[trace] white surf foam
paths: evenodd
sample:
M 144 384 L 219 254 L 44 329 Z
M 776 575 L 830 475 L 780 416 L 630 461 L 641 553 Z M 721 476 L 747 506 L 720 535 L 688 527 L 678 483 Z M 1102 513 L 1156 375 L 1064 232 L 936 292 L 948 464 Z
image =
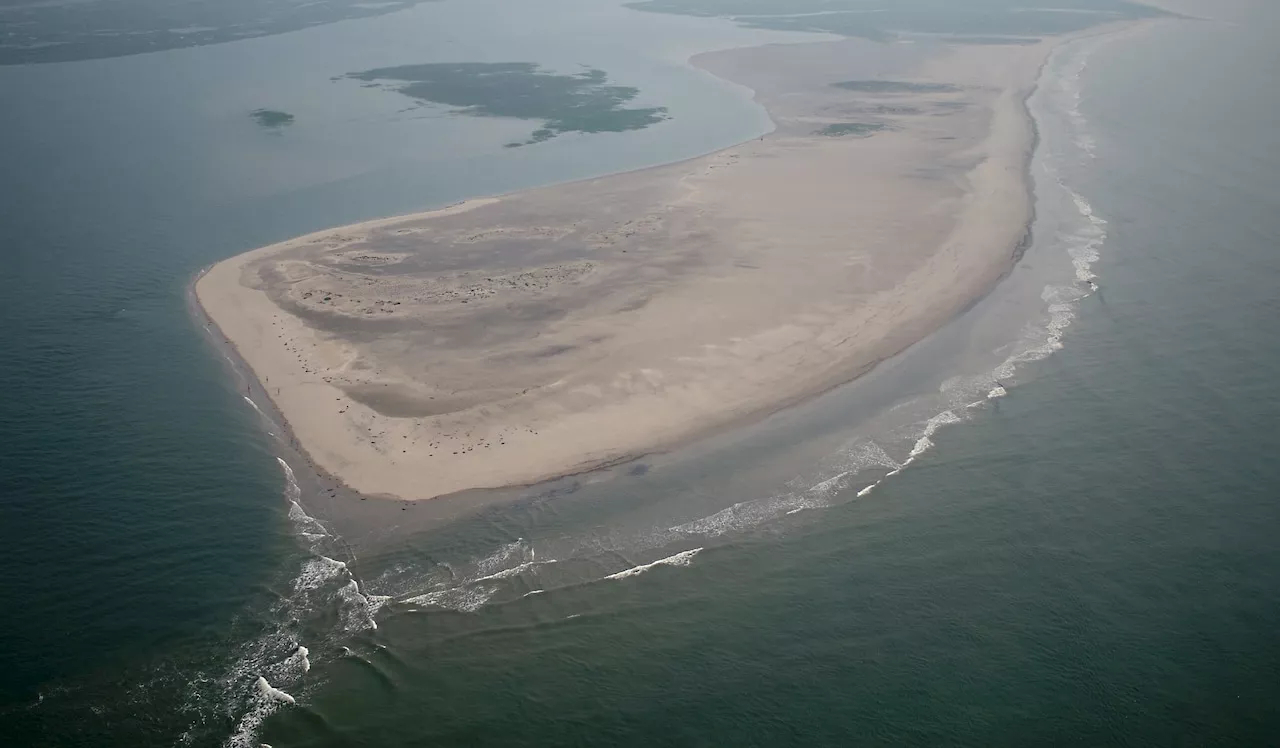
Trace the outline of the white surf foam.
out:
M 829 495 L 839 490 L 843 487 L 844 481 L 851 473 L 851 471 L 845 471 L 817 483 L 809 488 L 809 492 L 824 496 Z
M 487 556 L 476 561 L 475 566 L 478 573 L 482 575 L 488 575 L 503 570 L 510 564 L 514 562 L 518 563 L 524 560 L 531 548 L 522 537 L 515 541 L 501 546 Z
M 1070 285 L 1047 285 L 1040 295 L 1045 304 L 1042 318 L 1026 327 L 1019 339 L 1010 346 L 1006 358 L 989 373 L 953 377 L 945 382 L 940 390 L 951 408 L 926 421 L 923 431 L 912 435 L 915 441 L 906 460 L 885 477 L 895 475 L 934 446 L 934 437 L 939 427 L 963 420 L 959 414 L 980 407 L 987 401 L 1007 396 L 1008 391 L 1005 383 L 1013 379 L 1019 366 L 1044 359 L 1062 347 L 1064 332 L 1073 322 L 1079 302 L 1096 289 L 1094 266 L 1107 237 L 1106 220 L 1097 215 L 1092 204 L 1063 181 L 1064 166 L 1094 158 L 1097 143 L 1082 108 L 1083 97 L 1081 81 L 1092 54 L 1103 42 L 1097 39 L 1069 46 L 1057 52 L 1036 95 L 1063 118 L 1069 145 L 1065 150 L 1050 131 L 1036 164 L 1050 176 L 1039 199 L 1062 201 L 1066 205 L 1074 205 L 1079 221 L 1065 229 L 1060 228 L 1052 239 L 1042 238 L 1065 252 L 1071 263 L 1075 283 Z
M 297 661 L 299 669 L 304 674 L 310 671 L 311 665 L 309 658 L 309 650 L 305 646 L 299 645 L 293 657 Z
M 941 426 L 963 420 L 961 405 L 1007 395 L 1004 383 L 1012 380 L 1019 365 L 1045 357 L 1061 347 L 1062 334 L 1074 318 L 1077 303 L 1089 292 L 1085 284 L 1097 278 L 1092 268 L 1106 239 L 1106 221 L 1096 215 L 1088 199 L 1057 182 L 1082 219 L 1079 225 L 1056 237 L 1074 265 L 1076 285 L 1047 286 L 1042 296 L 1046 304 L 1044 319 L 1029 327 L 1003 363 L 988 375 L 954 381 L 955 397 L 946 392 L 950 407 L 919 425 L 902 445 L 913 444 L 908 456 L 900 464 L 875 442 L 864 441 L 842 451 L 813 478 L 799 478 L 782 493 L 750 501 L 743 501 L 705 517 L 655 533 L 652 545 L 691 535 L 710 537 L 744 529 L 810 508 L 828 507 L 849 489 L 859 471 L 875 465 L 890 468 L 886 478 L 897 474 L 934 445 L 935 434 Z M 404 603 L 473 613 L 488 603 L 509 579 L 534 572 L 539 563 L 530 544 L 521 538 L 469 563 L 456 565 L 448 584 L 402 599 Z M 362 621 L 374 626 L 372 614 L 386 599 L 365 594 L 344 567 L 340 571 L 348 580 L 337 595 L 352 604 L 352 611 L 367 610 L 367 618 L 354 612 L 343 622 Z M 289 466 L 281 459 L 289 484 L 290 516 L 303 532 L 317 536 L 306 540 L 323 542 L 330 538 L 324 526 L 308 516 L 298 504 L 298 490 Z M 702 546 L 603 577 L 610 580 L 626 579 L 659 566 L 688 566 Z M 322 566 L 309 570 L 313 574 L 332 573 L 336 582 L 341 576 L 317 558 Z M 1074 91 L 1072 122 L 1080 123 L 1078 87 Z M 1092 150 L 1093 140 L 1081 138 L 1075 143 L 1079 151 Z M 857 496 L 865 496 L 880 484 L 881 480 L 858 489 Z M 1074 74 L 1078 77 L 1087 62 L 1080 61 Z M 527 597 L 544 592 L 540 589 L 523 593 Z
M 743 530 L 809 509 L 829 506 L 847 492 L 861 470 L 874 466 L 889 468 L 883 479 L 859 488 L 855 496 L 866 496 L 888 477 L 895 476 L 934 446 L 937 432 L 942 426 L 965 421 L 969 411 L 1008 394 L 1007 383 L 1013 380 L 1019 365 L 1042 359 L 1061 347 L 1062 332 L 1073 322 L 1077 302 L 1087 295 L 1096 276 L 1092 269 L 1106 236 L 1106 221 L 1096 215 L 1087 198 L 1062 185 L 1057 168 L 1042 159 L 1041 168 L 1047 169 L 1081 218 L 1081 223 L 1056 238 L 1058 244 L 1069 254 L 1077 285 L 1047 286 L 1041 296 L 1046 304 L 1043 319 L 1029 325 L 1020 339 L 1007 346 L 1007 358 L 989 373 L 951 379 L 943 386 L 944 409 L 897 437 L 909 438 L 910 451 L 900 463 L 873 441 L 859 442 L 822 466 L 817 478 L 796 477 L 784 492 L 734 504 L 709 515 L 647 534 L 639 547 L 660 547 L 685 536 L 714 537 Z M 491 599 L 505 580 L 534 572 L 537 564 L 532 548 L 522 539 L 500 547 L 487 557 L 456 567 L 447 583 L 402 600 L 406 603 L 473 611 Z M 1090 134 L 1083 131 L 1088 122 L 1081 110 L 1080 78 L 1087 66 L 1089 50 L 1084 50 L 1060 65 L 1056 83 L 1046 86 L 1047 94 L 1060 104 L 1058 110 L 1077 132 L 1068 138 L 1078 154 L 1092 153 L 1096 143 Z M 700 548 L 609 575 L 606 579 L 623 579 L 661 565 L 687 565 Z M 615 540 L 599 544 L 598 552 L 615 547 Z M 542 589 L 525 592 L 524 596 L 542 593 Z
M 659 566 L 687 566 L 692 563 L 692 559 L 704 549 L 700 547 L 678 553 L 671 556 L 648 563 L 636 566 L 629 569 L 605 576 L 605 580 L 619 580 L 638 575 Z
M 1061 60 L 1056 67 L 1058 72 L 1045 93 L 1050 97 L 1065 116 L 1073 131 L 1072 141 L 1077 150 L 1088 159 L 1096 158 L 1096 139 L 1086 129 L 1088 121 L 1082 109 L 1083 100 L 1082 79 L 1089 65 L 1091 56 L 1104 40 L 1095 38 L 1077 42 L 1062 49 L 1055 56 L 1055 63 L 1060 56 Z
M 1107 238 L 1106 221 L 1095 215 L 1092 205 L 1081 195 L 1059 181 L 1059 185 L 1066 192 L 1076 206 L 1079 214 L 1088 222 L 1067 239 L 1067 251 L 1071 258 L 1076 271 L 1076 279 L 1082 283 L 1087 283 L 1091 286 L 1097 277 L 1092 268 L 1100 258 L 1099 250 Z
M 307 514 L 300 504 L 301 490 L 291 466 L 283 458 L 276 457 L 286 477 L 285 497 L 289 504 L 288 516 L 295 527 L 300 537 L 307 541 L 309 546 L 313 551 L 319 548 L 322 541 L 332 540 L 332 535 L 324 524 Z
M 285 460 L 276 458 L 285 477 L 284 497 L 289 505 L 289 517 L 304 548 L 310 549 L 313 555 L 301 562 L 289 585 L 290 593 L 282 596 L 269 612 L 270 625 L 260 636 L 245 642 L 240 655 L 227 672 L 215 677 L 199 676 L 221 692 L 211 696 L 221 701 L 227 713 L 241 713 L 233 732 L 224 744 L 230 748 L 251 748 L 258 745 L 257 736 L 265 719 L 281 706 L 297 702 L 287 688 L 301 687 L 312 666 L 312 650 L 298 642 L 298 632 L 305 626 L 315 635 L 330 642 L 353 631 L 375 628 L 374 614 L 386 599 L 363 595 L 347 563 L 328 554 L 342 551 L 336 537 L 320 522 L 306 513 L 300 504 L 301 492 L 295 473 Z M 209 699 L 207 691 L 193 690 L 192 698 Z
M 349 633 L 366 630 L 374 630 L 378 628 L 374 615 L 377 609 L 360 590 L 357 581 L 353 578 L 336 592 L 336 596 L 339 601 L 339 612 L 342 630 Z
M 253 748 L 260 745 L 256 738 L 262 723 L 283 704 L 279 701 L 261 696 L 241 717 L 236 726 L 233 733 L 224 744 L 228 748 Z
M 300 490 L 294 472 L 287 462 L 281 458 L 277 457 L 277 463 L 281 466 L 286 478 L 286 498 L 291 501 L 296 501 L 300 496 Z
M 537 567 L 556 563 L 555 559 L 544 561 L 527 561 L 512 567 L 508 568 L 467 581 L 468 584 L 486 581 L 506 579 L 533 570 Z
M 711 538 L 758 525 L 794 509 L 808 507 L 802 496 L 791 493 L 783 493 L 763 499 L 740 502 L 710 515 L 668 528 L 667 533 L 660 533 L 653 544 L 657 545 L 677 535 L 696 535 Z
M 223 744 L 230 748 L 251 748 L 258 745 L 257 738 L 262 722 L 283 705 L 294 702 L 292 695 L 272 685 L 267 676 L 278 683 L 296 683 L 310 666 L 307 649 L 291 642 L 291 635 L 282 624 L 259 638 L 246 643 L 240 657 L 226 674 L 209 680 L 219 691 L 214 694 L 226 707 L 238 710 L 241 714 L 232 733 Z M 289 614 L 282 610 L 275 614 L 283 617 Z M 263 690 L 264 682 L 271 690 Z M 198 676 L 195 683 L 205 678 Z
M 249 748 L 260 745 L 256 738 L 262 723 L 281 706 L 295 704 L 296 700 L 292 695 L 271 685 L 264 676 L 258 676 L 255 685 L 257 695 L 249 709 L 241 716 L 232 735 L 228 739 L 225 744 L 229 748 Z
M 861 471 L 874 468 L 898 469 L 900 465 L 875 441 L 861 438 L 847 444 L 815 471 L 821 478 L 798 476 L 787 484 L 793 489 L 762 498 L 740 502 L 707 516 L 670 527 L 651 536 L 650 547 L 665 545 L 675 541 L 681 536 L 699 536 L 710 538 L 744 530 L 809 509 L 830 507 Z
M 485 554 L 462 561 L 437 561 L 420 568 L 413 564 L 399 563 L 387 569 L 370 583 L 373 588 L 390 594 L 377 596 L 362 592 L 375 611 L 392 598 L 402 604 L 473 612 L 481 607 L 500 591 L 512 586 L 506 581 L 522 577 L 534 580 L 539 569 L 559 562 L 554 558 L 538 559 L 538 551 L 524 537 L 498 546 Z
M 436 607 L 464 612 L 475 612 L 485 605 L 498 590 L 498 586 L 471 585 L 459 587 L 451 587 L 419 595 L 403 600 L 404 603 Z
M 345 564 L 322 556 L 307 560 L 303 565 L 293 584 L 295 592 L 302 592 L 319 589 L 330 581 L 347 576 Z
M 915 443 L 909 454 L 908 459 L 901 467 L 904 467 L 915 458 L 931 449 L 935 445 L 931 438 L 939 428 L 945 425 L 961 422 L 963 419 L 951 410 L 946 410 L 925 421 L 923 430 L 916 439 Z
M 290 704 L 296 704 L 294 697 L 280 689 L 274 687 L 263 677 L 259 676 L 257 683 L 257 687 L 260 693 L 269 698 L 284 702 Z

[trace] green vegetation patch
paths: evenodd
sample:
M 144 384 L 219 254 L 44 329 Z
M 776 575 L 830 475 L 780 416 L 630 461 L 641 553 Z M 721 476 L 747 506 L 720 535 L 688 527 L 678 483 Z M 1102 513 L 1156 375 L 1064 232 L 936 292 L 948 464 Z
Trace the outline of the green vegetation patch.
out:
M 258 109 L 251 112 L 250 115 L 260 125 L 267 128 L 277 129 L 292 124 L 295 120 L 294 115 L 282 111 L 265 109 Z
M 872 80 L 853 80 L 833 83 L 832 86 L 846 90 L 866 93 L 889 94 L 924 93 L 951 93 L 959 91 L 959 87 L 949 84 L 908 82 L 904 81 Z
M 880 131 L 887 130 L 887 125 L 880 123 L 834 123 L 826 126 L 816 132 L 816 134 L 830 137 L 851 136 L 866 137 Z
M 539 120 L 543 123 L 525 142 L 509 143 L 508 148 L 541 142 L 566 132 L 592 133 L 637 130 L 667 119 L 666 108 L 628 108 L 624 106 L 637 96 L 638 88 L 610 84 L 604 71 L 592 68 L 576 74 L 559 74 L 543 70 L 535 63 L 434 63 L 382 68 L 349 74 L 345 77 L 389 89 L 422 102 L 455 107 L 455 113 L 472 116 Z

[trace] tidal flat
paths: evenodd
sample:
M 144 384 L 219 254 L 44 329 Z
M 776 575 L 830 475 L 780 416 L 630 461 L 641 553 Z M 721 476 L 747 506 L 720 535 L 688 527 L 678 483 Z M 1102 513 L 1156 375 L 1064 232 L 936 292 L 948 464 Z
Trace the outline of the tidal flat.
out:
M 833 83 L 833 86 L 846 90 L 866 93 L 885 94 L 911 93 L 915 94 L 930 93 L 951 93 L 960 90 L 957 86 L 951 84 L 929 83 L 921 83 L 904 81 L 882 80 L 852 80 Z
M 816 134 L 830 137 L 851 136 L 858 136 L 865 137 L 886 129 L 887 125 L 880 123 L 832 123 L 818 130 Z
M 923 55 L 857 39 L 747 48 L 697 55 L 691 64 L 752 90 L 775 124 L 772 133 L 728 149 L 670 165 L 464 202 L 445 209 L 348 225 L 264 247 L 214 265 L 195 285 L 200 305 L 262 382 L 314 465 L 355 493 L 409 501 L 527 485 L 615 466 L 675 448 L 849 381 L 918 340 L 990 288 L 1011 264 L 1031 213 L 1025 168 L 1033 137 L 1023 101 L 1052 45 L 934 47 Z M 426 102 L 446 103 L 465 116 L 540 119 L 549 133 L 636 127 L 658 112 L 623 108 L 636 90 L 611 86 L 602 71 L 555 75 L 527 63 L 451 63 L 373 69 L 344 76 Z M 831 84 L 850 79 L 907 93 L 850 90 Z M 866 115 L 887 96 L 911 114 Z M 961 104 L 963 108 L 936 107 L 941 90 Z M 920 180 L 925 169 L 942 178 Z

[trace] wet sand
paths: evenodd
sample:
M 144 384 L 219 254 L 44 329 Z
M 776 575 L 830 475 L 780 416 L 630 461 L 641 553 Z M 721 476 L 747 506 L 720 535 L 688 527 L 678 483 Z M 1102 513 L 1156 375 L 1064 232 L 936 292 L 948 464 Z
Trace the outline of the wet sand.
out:
M 198 301 L 257 377 L 315 466 L 362 494 L 421 500 L 469 489 L 524 485 L 632 459 L 771 412 L 854 378 L 942 325 L 991 288 L 1013 262 L 1032 213 L 1026 164 L 1035 136 L 1023 103 L 1052 44 L 986 46 L 892 45 L 846 40 L 734 50 L 698 56 L 695 65 L 754 90 L 778 127 L 765 138 L 678 164 L 459 204 L 447 209 L 327 230 L 243 254 L 216 265 L 195 284 Z M 867 80 L 913 82 L 888 91 L 831 84 Z M 825 135 L 825 127 L 851 123 L 870 135 Z

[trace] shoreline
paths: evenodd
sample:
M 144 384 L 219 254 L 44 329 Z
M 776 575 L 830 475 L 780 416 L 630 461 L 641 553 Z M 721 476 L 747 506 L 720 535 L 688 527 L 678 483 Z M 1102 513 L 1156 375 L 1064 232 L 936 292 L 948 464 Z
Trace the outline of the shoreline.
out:
M 755 408 L 733 412 L 703 428 L 687 431 L 676 438 L 663 440 L 646 450 L 630 451 L 584 462 L 571 469 L 554 469 L 520 482 L 505 481 L 492 486 L 476 485 L 432 495 L 448 495 L 475 488 L 512 488 L 532 486 L 559 478 L 593 472 L 639 459 L 647 454 L 667 452 L 706 436 L 759 420 L 852 381 L 946 324 L 985 296 L 1008 273 L 1031 241 L 1031 228 L 1034 217 L 1034 186 L 1028 172 L 1038 139 L 1037 124 L 1027 108 L 1027 99 L 1034 93 L 1053 50 L 1076 38 L 1114 32 L 1115 28 L 1102 28 L 1081 34 L 1049 39 L 1043 45 L 1045 49 L 1028 87 L 1022 89 L 1015 104 L 1022 127 L 1029 128 L 1029 140 L 1016 156 L 1019 172 L 1017 180 L 1026 195 L 1028 207 L 1017 238 L 981 284 L 956 308 L 927 324 L 915 324 L 918 333 L 898 339 L 898 345 L 883 346 L 877 355 L 853 367 L 812 379 L 807 386 L 785 396 L 773 398 Z M 444 208 L 401 216 L 375 219 L 334 229 L 326 229 L 247 252 L 204 269 L 190 282 L 189 293 L 204 318 L 217 330 L 236 359 L 231 362 L 241 375 L 259 380 L 258 372 L 200 297 L 199 285 L 212 269 L 230 264 L 241 266 L 247 262 L 343 232 L 369 231 L 413 221 L 463 214 L 532 191 L 524 190 L 495 197 L 471 199 Z M 319 475 L 333 476 L 334 481 L 349 486 L 338 471 L 329 470 L 313 457 L 280 406 L 262 381 L 257 382 L 258 389 L 266 396 L 298 452 Z M 667 171 L 728 154 L 751 144 L 749 140 L 709 154 L 661 166 L 653 166 L 612 176 L 631 177 L 639 174 Z M 763 102 L 757 88 L 754 100 L 767 110 L 775 131 L 759 140 L 763 143 L 779 131 L 774 111 Z M 691 56 L 689 64 L 723 78 L 718 72 L 693 62 L 698 58 L 714 57 L 725 53 L 715 52 Z M 752 52 L 766 48 L 746 47 L 731 52 Z M 370 496 L 380 495 L 351 488 L 352 492 Z M 815 42 L 786 47 L 820 45 L 828 42 Z M 613 177 L 584 180 L 590 184 Z M 738 85 L 747 85 L 740 81 L 725 78 Z M 388 498 L 406 499 L 410 497 L 392 495 Z

